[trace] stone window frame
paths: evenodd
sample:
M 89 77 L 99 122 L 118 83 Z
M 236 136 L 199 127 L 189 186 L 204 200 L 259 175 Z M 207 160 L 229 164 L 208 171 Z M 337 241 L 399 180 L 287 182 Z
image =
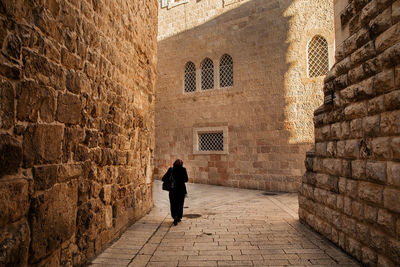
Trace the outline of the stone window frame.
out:
M 223 0 L 223 7 L 225 7 L 239 2 L 239 0 Z
M 323 35 L 324 34 L 317 33 L 313 35 L 312 35 L 307 42 L 306 47 L 306 74 L 308 79 L 318 79 L 327 75 L 330 69 L 331 64 L 330 59 L 330 51 L 328 38 Z M 310 70 L 309 53 L 310 45 L 313 40 L 318 37 L 320 37 L 324 39 L 326 43 L 327 53 L 327 62 L 328 64 L 327 73 L 322 75 L 316 76 L 310 76 Z
M 159 0 L 159 8 L 164 8 L 168 7 L 168 0 Z
M 180 5 L 185 4 L 189 2 L 189 0 L 169 0 L 168 3 L 167 9 L 170 9 Z
M 228 142 L 229 144 L 228 127 L 226 126 L 221 126 L 217 127 L 199 127 L 193 128 L 193 154 L 200 155 L 221 154 L 229 154 L 229 149 Z M 206 133 L 220 133 L 218 132 L 222 132 L 223 136 L 223 147 L 224 147 L 223 151 L 199 151 L 198 146 L 199 148 L 199 134 Z

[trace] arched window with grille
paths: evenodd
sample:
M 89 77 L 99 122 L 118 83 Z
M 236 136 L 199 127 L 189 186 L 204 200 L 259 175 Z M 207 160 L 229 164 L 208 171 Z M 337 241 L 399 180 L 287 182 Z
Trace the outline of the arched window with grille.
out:
M 221 88 L 225 87 L 229 87 L 233 86 L 233 61 L 231 56 L 227 54 L 225 54 L 221 57 L 220 62 L 220 86 Z
M 196 68 L 194 63 L 190 61 L 186 63 L 185 67 L 184 86 L 184 91 L 187 92 L 195 92 L 196 90 Z
M 316 77 L 323 76 L 327 74 L 329 70 L 329 62 L 328 47 L 328 43 L 325 38 L 319 35 L 315 35 L 309 43 L 307 48 L 308 64 L 308 77 Z
M 206 58 L 202 61 L 201 66 L 201 89 L 204 90 L 213 89 L 214 87 L 214 67 L 212 59 Z

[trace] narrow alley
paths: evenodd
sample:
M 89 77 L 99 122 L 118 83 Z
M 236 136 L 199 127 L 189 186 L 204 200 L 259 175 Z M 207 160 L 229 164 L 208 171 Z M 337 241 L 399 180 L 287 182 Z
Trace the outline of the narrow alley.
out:
M 184 218 L 177 226 L 173 226 L 169 213 L 168 193 L 161 190 L 161 181 L 154 181 L 154 208 L 150 213 L 134 224 L 114 243 L 92 262 L 92 266 L 196 266 L 360 266 L 353 260 L 331 243 L 300 223 L 297 216 L 297 194 L 289 193 L 283 193 L 271 194 L 263 191 L 240 189 L 198 184 L 188 184 L 188 197 L 185 201 Z

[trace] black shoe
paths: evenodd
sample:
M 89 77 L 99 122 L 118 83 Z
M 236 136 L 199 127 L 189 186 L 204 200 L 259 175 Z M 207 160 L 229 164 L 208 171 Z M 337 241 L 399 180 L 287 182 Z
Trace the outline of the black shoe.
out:
M 177 219 L 178 222 L 181 222 L 181 219 Z
M 179 221 L 178 220 L 174 220 L 173 224 L 176 226 L 177 225 Z

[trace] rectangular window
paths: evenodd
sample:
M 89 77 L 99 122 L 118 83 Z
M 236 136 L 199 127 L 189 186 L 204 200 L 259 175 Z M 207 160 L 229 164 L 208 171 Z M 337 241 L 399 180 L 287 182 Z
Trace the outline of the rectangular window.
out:
M 193 144 L 193 154 L 228 154 L 228 127 L 223 126 L 221 127 L 211 127 L 195 128 L 193 136 L 194 143 Z
M 224 144 L 223 143 L 223 132 L 216 132 L 212 133 L 199 133 L 198 144 L 199 145 L 198 150 L 201 151 L 223 151 Z

